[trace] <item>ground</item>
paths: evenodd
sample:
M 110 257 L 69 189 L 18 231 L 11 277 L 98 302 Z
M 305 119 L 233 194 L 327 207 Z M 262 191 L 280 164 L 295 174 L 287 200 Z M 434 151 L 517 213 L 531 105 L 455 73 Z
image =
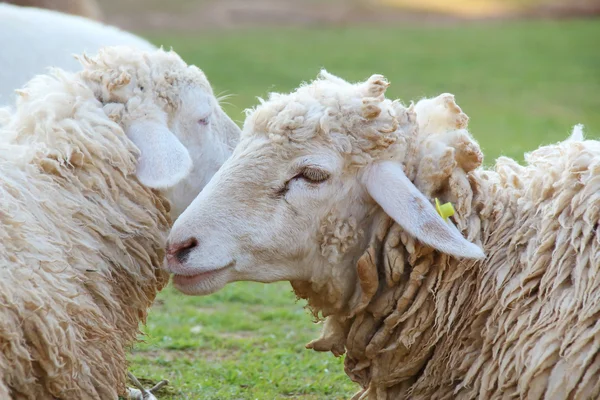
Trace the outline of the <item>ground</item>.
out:
M 600 0 L 168 0 L 100 0 L 107 22 L 135 31 L 145 31 L 152 30 L 188 32 L 204 32 L 219 29 L 243 29 L 260 27 L 302 27 L 376 25 L 398 26 L 427 24 L 431 25 L 450 24 L 466 20 L 497 19 L 550 16 L 563 17 L 574 15 L 600 15 Z
M 488 164 L 501 154 L 522 159 L 524 151 L 566 138 L 574 124 L 583 123 L 590 137 L 600 137 L 600 53 L 596 50 L 600 27 L 598 20 L 475 23 L 467 25 L 452 24 L 441 27 L 301 28 L 288 29 L 258 28 L 197 34 L 146 34 L 153 42 L 173 47 L 189 62 L 197 65 L 205 71 L 217 92 L 231 94 L 225 109 L 238 123 L 243 120 L 242 110 L 257 103 L 256 96 L 264 96 L 270 91 L 290 91 L 302 81 L 314 78 L 321 67 L 350 80 L 365 79 L 373 73 L 384 73 L 392 84 L 387 95 L 408 101 L 447 92 L 455 93 L 459 106 L 471 117 L 470 130 L 483 146 Z M 346 399 L 358 389 L 343 373 L 343 359 L 304 349 L 304 344 L 316 336 L 319 329 L 301 303 L 297 303 L 288 283 L 271 284 L 240 283 L 230 285 L 218 293 L 207 297 L 187 297 L 177 293 L 170 287 L 161 293 L 148 319 L 145 342 L 137 346 L 131 357 L 133 373 L 152 382 L 168 377 L 172 384 L 159 399 Z

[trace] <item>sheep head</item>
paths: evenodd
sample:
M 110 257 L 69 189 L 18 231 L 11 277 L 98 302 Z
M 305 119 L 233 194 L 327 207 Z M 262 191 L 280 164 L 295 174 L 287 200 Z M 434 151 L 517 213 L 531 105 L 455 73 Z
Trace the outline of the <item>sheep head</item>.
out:
M 80 73 L 86 85 L 92 88 L 95 96 L 101 103 L 106 114 L 123 127 L 127 135 L 139 150 L 136 174 L 141 183 L 151 188 L 164 190 L 172 204 L 172 216 L 176 217 L 184 210 L 230 154 L 239 134 L 239 129 L 222 110 L 204 73 L 195 66 L 189 66 L 175 53 L 162 51 L 144 52 L 124 47 L 105 47 L 94 57 L 82 56 L 78 58 L 85 69 Z
M 377 291 L 377 272 L 355 266 L 368 245 L 376 216 L 383 210 L 410 235 L 434 248 L 457 257 L 479 258 L 484 255 L 478 247 L 464 239 L 455 227 L 438 216 L 429 199 L 411 182 L 418 174 L 423 145 L 414 106 L 408 108 L 384 98 L 388 84 L 382 75 L 373 75 L 364 83 L 352 84 L 322 71 L 318 79 L 286 95 L 274 94 L 247 115 L 240 142 L 233 154 L 175 224 L 169 240 L 168 270 L 175 274 L 174 283 L 178 289 L 187 294 L 208 294 L 232 281 L 243 280 L 266 282 L 290 280 L 299 296 L 308 298 L 310 306 L 327 314 L 350 313 L 350 304 L 357 282 L 361 282 L 361 292 Z

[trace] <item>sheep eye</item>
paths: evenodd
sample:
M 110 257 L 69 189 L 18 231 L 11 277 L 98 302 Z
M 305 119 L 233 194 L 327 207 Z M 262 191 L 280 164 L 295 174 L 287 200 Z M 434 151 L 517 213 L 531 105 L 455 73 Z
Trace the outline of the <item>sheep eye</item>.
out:
M 317 168 L 307 167 L 302 170 L 296 177 L 304 180 L 311 183 L 321 183 L 327 180 L 330 176 L 329 172 Z
M 275 197 L 280 198 L 285 196 L 289 190 L 289 185 L 292 181 L 300 179 L 312 184 L 319 184 L 325 181 L 330 178 L 330 173 L 321 169 L 312 167 L 306 167 L 286 182 L 282 187 L 275 190 Z
M 205 126 L 208 125 L 209 119 L 210 118 L 206 117 L 198 120 L 198 124 Z

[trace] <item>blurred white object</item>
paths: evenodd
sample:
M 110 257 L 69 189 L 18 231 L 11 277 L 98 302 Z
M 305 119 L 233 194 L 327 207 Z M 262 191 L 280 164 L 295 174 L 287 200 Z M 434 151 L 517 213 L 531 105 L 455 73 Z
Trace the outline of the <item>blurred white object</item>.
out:
M 14 90 L 20 88 L 37 74 L 45 73 L 48 67 L 58 67 L 68 71 L 80 70 L 80 65 L 72 55 L 84 53 L 95 54 L 102 46 L 119 45 L 128 45 L 144 50 L 152 50 L 157 48 L 147 41 L 126 31 L 85 18 L 44 9 L 17 6 L 0 3 L 0 41 L 2 48 L 0 55 L 0 106 L 12 104 L 16 96 Z
M 128 388 L 127 391 L 128 400 L 158 400 L 153 393 L 157 391 L 161 388 L 169 383 L 168 380 L 163 380 L 150 389 L 145 389 L 136 377 L 130 372 L 127 373 L 130 379 L 138 389 Z
M 152 394 L 146 395 L 150 397 L 148 397 L 144 398 L 144 395 L 140 390 L 136 389 L 128 388 L 128 400 L 159 400 Z

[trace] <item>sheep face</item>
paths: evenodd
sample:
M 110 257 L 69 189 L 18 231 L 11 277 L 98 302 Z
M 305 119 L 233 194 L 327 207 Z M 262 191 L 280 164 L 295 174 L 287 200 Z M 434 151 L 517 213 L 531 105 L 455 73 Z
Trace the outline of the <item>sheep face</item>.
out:
M 354 184 L 351 174 L 344 173 L 344 163 L 339 154 L 328 146 L 314 146 L 310 152 L 279 153 L 270 141 L 250 139 L 242 142 L 233 154 L 231 162 L 227 162 L 200 194 L 188 211 L 184 212 L 171 242 L 183 244 L 168 255 L 171 272 L 176 274 L 174 282 L 179 289 L 190 294 L 205 294 L 215 291 L 230 281 L 247 280 L 265 282 L 296 279 L 301 280 L 310 279 L 312 272 L 308 267 L 322 265 L 322 260 L 338 260 L 361 236 L 355 221 L 365 219 L 365 209 L 349 200 L 364 198 L 362 187 Z M 196 223 L 202 224 L 206 229 L 191 228 Z M 193 248 L 186 253 L 186 246 Z
M 94 91 L 110 118 L 121 124 L 127 135 L 140 151 L 136 174 L 141 183 L 151 188 L 164 190 L 172 205 L 172 216 L 176 217 L 184 210 L 228 157 L 239 135 L 239 129 L 221 109 L 203 72 L 195 66 L 187 66 L 175 52 L 158 51 L 144 52 L 121 47 L 103 48 L 95 58 L 81 57 L 84 68 L 82 75 Z
M 274 95 L 248 115 L 242 134 L 242 139 L 231 157 L 176 222 L 169 238 L 167 269 L 175 274 L 174 285 L 186 294 L 207 294 L 232 281 L 243 280 L 270 282 L 281 280 L 323 282 L 329 279 L 345 280 L 355 272 L 350 266 L 364 251 L 375 211 L 382 208 L 410 234 L 438 249 L 457 256 L 477 258 L 482 256 L 481 249 L 467 241 L 438 215 L 429 201 L 421 194 L 404 174 L 402 163 L 409 148 L 409 141 L 417 127 L 414 112 L 384 98 L 383 94 L 388 85 L 382 76 L 374 75 L 365 83 L 351 84 L 323 72 L 319 79 L 289 95 Z M 336 266 L 349 266 L 341 270 Z

